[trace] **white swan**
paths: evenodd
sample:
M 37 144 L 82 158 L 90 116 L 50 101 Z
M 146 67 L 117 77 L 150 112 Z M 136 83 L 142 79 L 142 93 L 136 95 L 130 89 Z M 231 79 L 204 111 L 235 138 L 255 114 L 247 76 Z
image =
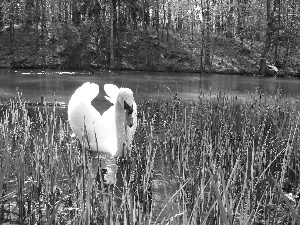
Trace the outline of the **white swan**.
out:
M 119 88 L 112 84 L 105 84 L 104 89 L 107 95 L 105 98 L 114 104 L 106 111 L 102 115 L 91 105 L 91 101 L 99 94 L 99 86 L 94 83 L 87 82 L 77 89 L 70 99 L 68 107 L 68 119 L 71 127 L 81 142 L 86 142 L 92 151 L 109 153 L 115 157 L 119 157 L 124 154 L 123 150 L 131 147 L 133 138 L 137 125 L 137 107 L 131 89 L 127 88 Z

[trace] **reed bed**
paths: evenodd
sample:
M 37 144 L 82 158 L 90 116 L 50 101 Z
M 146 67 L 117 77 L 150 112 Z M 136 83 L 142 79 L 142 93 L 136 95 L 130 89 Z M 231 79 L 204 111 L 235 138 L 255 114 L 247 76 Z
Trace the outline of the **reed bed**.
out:
M 119 160 L 120 168 L 116 176 L 121 188 L 118 195 L 111 185 L 106 185 L 100 170 L 97 174 L 92 167 L 92 158 L 87 146 L 81 146 L 72 133 L 66 119 L 55 107 L 28 108 L 19 100 L 2 110 L 0 126 L 0 224 L 6 224 L 300 224 L 299 211 L 299 185 L 300 181 L 299 154 L 299 130 L 300 118 L 299 111 L 300 103 L 294 99 L 284 99 L 279 95 L 268 97 L 255 93 L 240 101 L 239 96 L 232 96 L 221 93 L 214 95 L 200 93 L 197 102 L 181 102 L 177 95 L 163 100 L 141 100 L 138 105 L 138 126 L 130 156 Z

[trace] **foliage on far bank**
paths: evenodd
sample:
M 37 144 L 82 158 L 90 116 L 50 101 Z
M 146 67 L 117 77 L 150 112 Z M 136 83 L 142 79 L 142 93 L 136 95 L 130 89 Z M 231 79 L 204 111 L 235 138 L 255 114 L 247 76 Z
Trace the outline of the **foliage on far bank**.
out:
M 300 31 L 298 15 L 299 5 L 295 1 L 269 0 L 262 2 L 254 0 L 240 1 L 235 2 L 230 0 L 214 1 L 161 1 L 138 0 L 128 1 L 69 1 L 47 1 L 35 4 L 29 0 L 4 1 L 0 6 L 0 67 L 29 68 L 83 69 L 93 71 L 99 69 L 145 70 L 156 71 L 236 73 L 241 74 L 259 74 L 275 76 L 299 75 L 299 37 Z
M 211 65 L 202 68 L 200 47 L 201 34 L 194 34 L 192 42 L 189 35 L 170 31 L 168 35 L 166 30 L 160 30 L 160 47 L 157 43 L 157 35 L 155 30 L 149 28 L 148 35 L 148 50 L 149 64 L 145 66 L 144 59 L 144 44 L 141 36 L 143 31 L 139 30 L 133 32 L 125 31 L 121 34 L 122 38 L 118 40 L 116 53 L 116 69 L 131 70 L 143 70 L 177 72 L 210 72 L 244 74 L 258 74 L 260 54 L 262 43 L 258 42 L 251 44 L 248 40 L 244 40 L 244 46 L 241 46 L 240 40 L 233 38 L 228 38 L 218 35 L 213 35 L 211 39 L 212 52 Z M 83 24 L 80 28 L 69 24 L 61 24 L 57 23 L 52 25 L 47 41 L 43 43 L 36 33 L 34 28 L 25 28 L 21 26 L 15 27 L 14 47 L 11 47 L 9 32 L 3 32 L 0 38 L 1 40 L 0 67 L 27 68 L 77 69 L 89 70 L 92 72 L 99 69 L 109 69 L 109 47 L 103 44 L 103 47 L 97 46 L 94 40 L 93 34 L 91 30 L 95 28 L 93 24 Z M 298 67 L 282 67 L 280 71 L 283 75 L 298 75 Z M 278 71 L 273 71 L 271 67 L 268 74 L 273 75 L 278 75 Z

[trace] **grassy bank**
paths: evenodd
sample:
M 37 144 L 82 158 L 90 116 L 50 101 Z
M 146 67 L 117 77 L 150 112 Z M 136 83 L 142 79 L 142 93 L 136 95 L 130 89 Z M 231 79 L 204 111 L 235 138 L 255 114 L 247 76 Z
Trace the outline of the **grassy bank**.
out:
M 61 118 L 54 108 L 27 109 L 21 104 L 13 104 L 2 113 L 0 125 L 0 160 L 0 223 L 23 224 L 130 224 L 225 224 L 300 224 L 298 191 L 299 187 L 299 110 L 300 104 L 293 99 L 284 100 L 278 95 L 267 99 L 262 95 L 255 93 L 245 100 L 239 100 L 238 96 L 229 96 L 223 93 L 209 96 L 200 93 L 198 101 L 189 103 L 182 102 L 176 96 L 165 100 L 140 101 L 138 105 L 138 127 L 135 135 L 130 166 L 125 166 L 125 175 L 122 182 L 125 188 L 120 199 L 115 200 L 111 189 L 104 185 L 102 178 L 94 175 L 92 168 L 92 158 L 84 146 L 80 146 L 74 137 L 66 121 Z M 110 204 L 115 201 L 120 203 Z

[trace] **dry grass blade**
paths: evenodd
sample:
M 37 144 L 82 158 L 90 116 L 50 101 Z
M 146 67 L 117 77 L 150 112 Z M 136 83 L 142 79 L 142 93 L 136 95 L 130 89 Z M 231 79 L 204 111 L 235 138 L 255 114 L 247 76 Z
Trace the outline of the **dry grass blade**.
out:
M 218 200 L 216 200 L 211 206 L 207 213 L 207 214 L 203 220 L 203 221 L 204 222 L 200 223 L 204 225 L 209 218 L 210 214 L 214 209 L 216 205 L 218 202 Z
M 258 178 L 256 182 L 255 187 L 256 187 L 260 180 L 263 176 L 268 170 L 268 168 L 269 170 L 271 166 L 276 160 L 276 158 L 277 160 L 279 156 L 287 150 L 285 147 L 284 149 L 280 151 L 268 165 L 261 174 Z

